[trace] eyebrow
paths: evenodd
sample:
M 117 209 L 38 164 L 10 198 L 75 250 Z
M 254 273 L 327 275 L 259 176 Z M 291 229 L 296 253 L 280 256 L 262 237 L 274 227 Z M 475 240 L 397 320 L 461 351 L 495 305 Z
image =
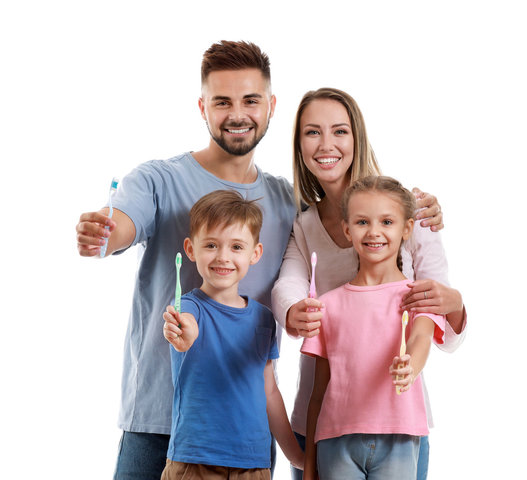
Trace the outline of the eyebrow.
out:
M 247 94 L 243 96 L 243 99 L 254 98 L 262 98 L 264 97 L 260 94 L 256 93 L 250 93 L 252 94 Z M 212 96 L 212 101 L 225 100 L 231 100 L 231 97 L 227 96 L 216 95 L 218 96 Z
M 331 129 L 332 128 L 343 126 L 347 126 L 347 127 L 351 128 L 351 126 L 349 123 L 343 122 L 344 123 L 339 123 L 331 125 Z M 304 129 L 306 127 L 315 127 L 320 128 L 320 125 L 318 124 L 311 123 L 304 125 Z

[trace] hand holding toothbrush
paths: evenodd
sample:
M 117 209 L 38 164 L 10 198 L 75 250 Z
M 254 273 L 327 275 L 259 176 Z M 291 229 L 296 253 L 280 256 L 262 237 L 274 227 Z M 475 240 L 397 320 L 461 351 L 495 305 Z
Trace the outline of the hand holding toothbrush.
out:
M 187 351 L 193 344 L 199 334 L 199 328 L 194 316 L 188 313 L 181 313 L 177 312 L 173 305 L 168 305 L 163 316 L 165 323 L 163 329 L 163 334 L 166 339 L 177 351 L 182 352 Z

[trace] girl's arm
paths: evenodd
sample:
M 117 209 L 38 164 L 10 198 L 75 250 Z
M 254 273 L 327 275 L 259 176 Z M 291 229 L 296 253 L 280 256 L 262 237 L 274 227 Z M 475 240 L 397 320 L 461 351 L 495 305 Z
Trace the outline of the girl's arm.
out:
M 320 308 L 321 304 L 315 299 L 308 299 L 310 271 L 306 256 L 310 258 L 310 254 L 300 227 L 292 232 L 282 263 L 279 276 L 272 290 L 272 311 L 279 324 L 284 327 L 289 335 L 296 338 L 312 336 L 319 333 L 320 321 L 322 315 L 320 311 L 306 312 L 307 307 Z
M 401 387 L 401 393 L 409 390 L 411 386 L 423 369 L 426 363 L 429 353 L 435 327 L 433 320 L 428 317 L 422 316 L 418 316 L 414 321 L 407 344 L 407 353 L 401 357 L 396 356 L 391 364 L 389 371 L 393 378 L 393 384 Z M 404 368 L 397 368 L 402 364 Z
M 281 394 L 276 384 L 272 362 L 269 359 L 264 369 L 265 390 L 267 402 L 267 412 L 270 429 L 277 441 L 284 454 L 295 468 L 302 469 L 304 462 L 304 454 L 297 441 L 291 428 L 290 424 Z
M 315 438 L 316 427 L 322 403 L 330 377 L 330 369 L 328 360 L 317 356 L 316 360 L 315 377 L 313 389 L 308 408 L 307 419 L 306 444 L 304 470 L 303 480 L 315 480 L 318 478 L 317 471 L 317 448 L 314 440 Z

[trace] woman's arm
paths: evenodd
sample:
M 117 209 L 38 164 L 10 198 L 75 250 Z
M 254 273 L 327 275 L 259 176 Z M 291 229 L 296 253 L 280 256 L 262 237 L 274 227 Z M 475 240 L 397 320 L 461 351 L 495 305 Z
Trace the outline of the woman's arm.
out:
M 445 332 L 445 343 L 437 346 L 446 351 L 451 352 L 456 350 L 463 341 L 465 336 L 466 313 L 460 292 L 450 287 L 448 283 L 448 266 L 440 235 L 416 224 L 411 238 L 405 245 L 412 258 L 413 268 L 416 281 L 409 283 L 409 292 L 403 299 L 401 308 L 406 309 L 416 308 L 416 312 L 426 312 L 446 315 L 447 325 Z
M 308 299 L 310 271 L 305 254 L 310 255 L 302 233 L 296 228 L 291 234 L 281 267 L 279 277 L 275 283 L 271 294 L 273 314 L 280 325 L 285 328 L 288 334 L 293 337 L 305 336 L 312 336 L 317 333 L 322 315 L 321 311 L 306 312 L 307 307 L 319 308 L 322 304 L 315 299 Z
M 322 403 L 330 377 L 330 369 L 328 359 L 316 356 L 315 379 L 313 389 L 308 408 L 307 419 L 306 442 L 304 470 L 303 480 L 315 480 L 318 478 L 317 471 L 317 450 L 315 442 L 315 435 L 317 423 Z

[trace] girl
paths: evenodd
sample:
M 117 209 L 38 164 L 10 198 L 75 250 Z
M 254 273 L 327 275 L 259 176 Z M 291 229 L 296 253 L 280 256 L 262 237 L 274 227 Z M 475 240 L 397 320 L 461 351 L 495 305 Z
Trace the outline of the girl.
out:
M 302 202 L 309 205 L 296 219 L 280 272 L 272 292 L 273 314 L 291 336 L 309 337 L 317 335 L 322 314 L 318 311 L 305 312 L 308 307 L 321 307 L 318 299 L 307 299 L 311 274 L 311 252 L 316 251 L 318 259 L 316 286 L 320 295 L 341 285 L 354 276 L 358 268 L 357 256 L 350 241 L 346 238 L 341 227 L 340 200 L 350 181 L 381 173 L 368 140 L 364 120 L 357 103 L 346 93 L 331 87 L 305 93 L 299 105 L 295 121 L 293 162 L 296 198 L 299 206 Z M 439 235 L 430 231 L 442 228 L 442 218 L 439 206 L 433 197 L 420 194 L 417 203 L 420 222 L 415 222 L 413 236 L 404 245 L 401 252 L 404 276 L 413 280 L 404 299 L 404 308 L 424 308 L 433 313 L 447 314 L 445 342 L 440 348 L 453 352 L 464 339 L 465 315 L 461 294 L 456 290 L 448 287 L 447 264 Z M 307 408 L 313 385 L 315 362 L 313 358 L 301 355 L 298 388 L 291 420 L 293 429 L 301 445 L 305 443 Z M 428 443 L 426 437 L 421 440 L 418 480 L 426 479 L 428 464 Z M 302 480 L 302 471 L 292 468 L 292 480 Z M 433 425 L 428 402 L 427 402 L 429 425 Z
M 342 201 L 343 234 L 352 244 L 359 257 L 359 269 L 352 281 L 321 296 L 320 300 L 325 306 L 319 336 L 305 339 L 301 352 L 316 357 L 315 381 L 308 409 L 306 451 L 304 480 L 316 479 L 317 461 L 320 480 L 345 479 L 416 479 L 420 437 L 428 434 L 426 411 L 419 375 L 425 364 L 433 337 L 439 343 L 443 342 L 445 323 L 444 317 L 427 313 L 412 314 L 408 328 L 407 355 L 396 357 L 401 340 L 401 302 L 407 290 L 408 281 L 402 273 L 401 244 L 411 236 L 415 206 L 414 195 L 390 177 L 370 176 L 356 182 L 345 191 Z M 396 395 L 396 385 L 406 394 Z

